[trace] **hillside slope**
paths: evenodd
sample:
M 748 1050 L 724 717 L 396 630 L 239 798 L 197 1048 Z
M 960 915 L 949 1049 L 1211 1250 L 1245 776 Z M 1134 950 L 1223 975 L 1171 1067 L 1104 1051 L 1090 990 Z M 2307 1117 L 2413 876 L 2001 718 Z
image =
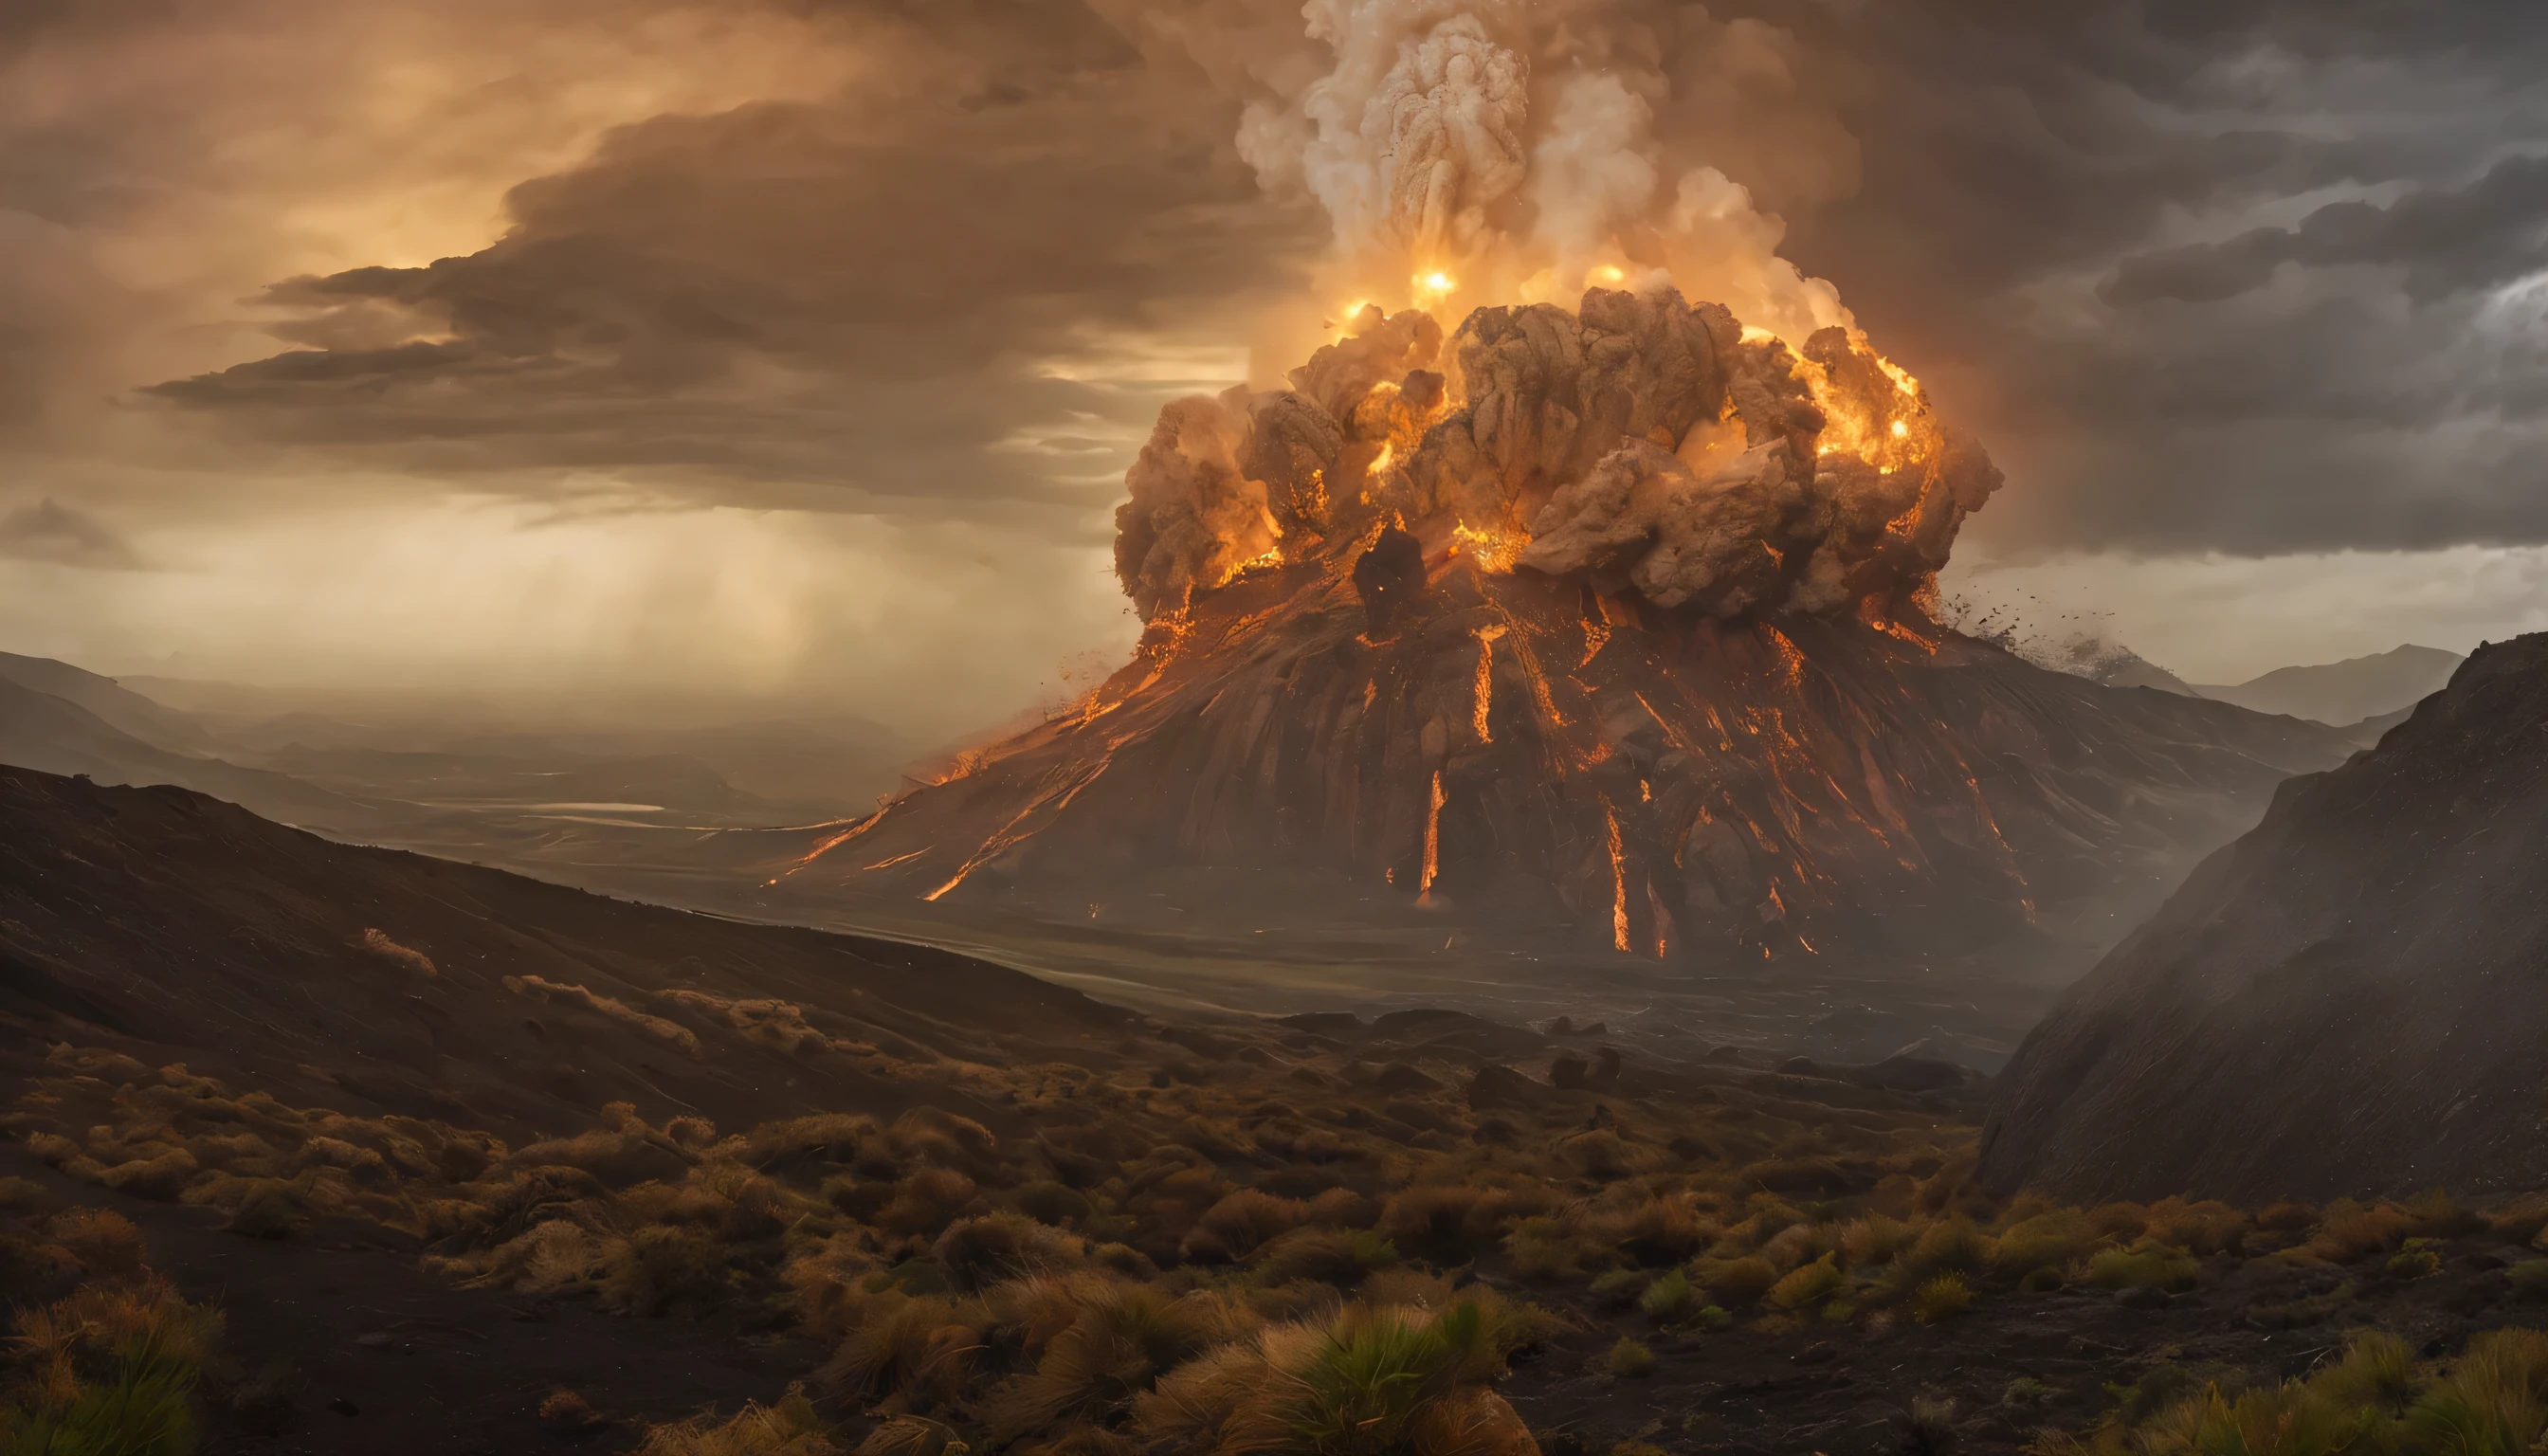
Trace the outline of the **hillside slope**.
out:
M 481 867 L 327 842 L 180 788 L 110 788 L 19 769 L 0 772 L 0 1060 L 42 1056 L 52 1040 L 115 1046 L 134 1054 L 362 1110 L 454 1120 L 503 1133 L 581 1127 L 602 1103 L 629 1097 L 740 1124 L 816 1109 L 895 1112 L 927 1092 L 878 1080 L 859 1052 L 881 1047 L 904 1059 L 995 1060 L 1033 1047 L 1048 1060 L 1085 1056 L 1082 1042 L 1130 1023 L 1125 1013 L 985 961 L 926 948 L 728 921 L 607 899 Z M 950 1085 L 927 1096 L 996 1125 L 1001 1116 Z
M 2548 1183 L 2548 1145 L 2537 1137 L 2548 1062 L 2548 634 L 2484 647 L 2381 743 L 2337 770 L 2286 783 L 2260 827 L 2207 861 L 2165 906 L 2072 989 L 2022 1046 L 2003 1077 L 1983 1145 L 1982 1173 L 1991 1184 L 2085 1200 L 2191 1192 L 2233 1199 L 2374 1193 L 2428 1187 L 2527 1187 Z

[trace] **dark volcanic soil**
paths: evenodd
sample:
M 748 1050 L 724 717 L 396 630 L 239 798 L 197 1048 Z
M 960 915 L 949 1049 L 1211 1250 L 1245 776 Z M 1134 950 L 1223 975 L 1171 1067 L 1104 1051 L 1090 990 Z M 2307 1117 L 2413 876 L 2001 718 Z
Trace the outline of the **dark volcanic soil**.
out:
M 1902 1419 L 1915 1400 L 1952 1401 L 1956 1451 L 1967 1454 L 2020 1451 L 2046 1425 L 2080 1431 L 2117 1404 L 2109 1385 L 2127 1385 L 2170 1364 L 2197 1376 L 2279 1380 L 2302 1375 L 2342 1351 L 2347 1328 L 2368 1323 L 2398 1334 L 2429 1356 L 2453 1353 L 2477 1331 L 2508 1324 L 2548 1325 L 2548 1306 L 2516 1299 L 2503 1269 L 2508 1259 L 2537 1257 L 2480 1233 L 2446 1249 L 2442 1273 L 2407 1281 L 2381 1272 L 2385 1251 L 2352 1268 L 2298 1268 L 2219 1254 L 2206 1263 L 2204 1286 L 2154 1309 L 2135 1308 L 2104 1291 L 1988 1292 L 1960 1319 L 1935 1326 L 1904 1323 L 1881 1332 L 1850 1327 L 1768 1334 L 1754 1327 L 1677 1336 L 1656 1332 L 1633 1313 L 1580 1310 L 1587 1323 L 1520 1367 L 1503 1389 L 1554 1456 L 1603 1453 L 1620 1440 L 1642 1439 L 1668 1450 L 1767 1455 L 1894 1456 L 1906 1449 Z M 1645 1339 L 1659 1359 L 1654 1374 L 1622 1381 L 1604 1373 L 1606 1355 L 1623 1330 Z M 2023 1378 L 2043 1383 L 2041 1394 L 2011 1387 Z
M 206 1403 L 205 1456 L 366 1452 L 386 1456 L 505 1456 L 534 1450 L 626 1450 L 638 1419 L 675 1420 L 713 1404 L 730 1412 L 747 1399 L 772 1400 L 820 1354 L 739 1328 L 737 1320 L 634 1320 L 603 1315 L 588 1302 L 556 1302 L 455 1288 L 419 1269 L 413 1252 L 347 1229 L 344 1239 L 260 1240 L 221 1231 L 223 1216 L 211 1210 L 125 1197 L 62 1175 L 13 1143 L 0 1145 L 0 1173 L 38 1180 L 63 1203 L 110 1207 L 141 1228 L 152 1260 L 189 1298 L 215 1307 L 226 1317 L 225 1351 L 243 1377 L 254 1378 L 272 1361 L 289 1361 L 299 1386 L 286 1410 L 249 1416 L 217 1398 Z M 615 1425 L 567 1440 L 537 1410 L 560 1387 L 573 1389 Z

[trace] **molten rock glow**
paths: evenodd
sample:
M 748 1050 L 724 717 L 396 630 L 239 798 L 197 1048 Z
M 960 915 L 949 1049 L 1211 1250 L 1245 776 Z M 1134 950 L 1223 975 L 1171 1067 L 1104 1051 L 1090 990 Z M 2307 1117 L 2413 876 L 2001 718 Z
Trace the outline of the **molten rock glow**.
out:
M 1824 614 L 1864 609 L 1888 618 L 1944 566 L 1963 516 L 1985 503 L 2001 477 L 1976 442 L 1936 420 L 1916 383 L 1840 326 L 1814 333 L 1800 358 L 1774 337 L 1747 332 L 1724 307 L 1687 304 L 1669 287 L 1630 292 L 1593 288 L 1574 313 L 1551 305 L 1478 309 L 1445 344 L 1428 314 L 1364 311 L 1345 339 L 1319 350 L 1282 391 L 1173 403 L 1129 478 L 1131 498 L 1119 511 L 1118 574 L 1145 619 L 1184 609 L 1254 561 L 1297 560 L 1365 544 L 1383 522 L 1406 527 L 1430 559 L 1489 536 L 1519 549 L 1469 555 L 1492 570 L 1517 566 L 1718 619 L 1753 613 Z

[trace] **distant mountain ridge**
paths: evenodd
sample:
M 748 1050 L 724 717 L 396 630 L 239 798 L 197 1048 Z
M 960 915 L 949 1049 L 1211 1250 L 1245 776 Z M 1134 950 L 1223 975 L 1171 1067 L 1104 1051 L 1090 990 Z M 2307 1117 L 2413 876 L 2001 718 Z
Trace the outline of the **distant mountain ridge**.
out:
M 60 670 L 64 665 L 17 658 L 0 675 L 0 763 L 66 775 L 83 775 L 103 783 L 173 784 L 228 799 L 280 822 L 353 833 L 373 826 L 378 817 L 370 806 L 278 773 L 242 767 L 219 758 L 178 752 L 130 732 L 83 702 L 26 685 L 17 664 L 33 662 Z M 78 690 L 128 722 L 146 725 L 149 716 L 132 706 L 158 707 L 128 692 L 132 704 L 79 681 L 56 674 L 25 673 L 36 681 L 53 681 Z M 92 680 L 113 688 L 110 679 Z
M 2442 687 L 2465 659 L 2455 652 L 2407 644 L 2387 652 L 2327 664 L 2282 668 L 2237 684 L 2194 684 L 2194 690 L 2204 696 L 2260 711 L 2310 719 L 2335 726 L 2348 726 L 2401 711 Z
M 217 742 L 202 724 L 189 715 L 125 686 L 118 680 L 95 674 L 56 660 L 0 652 L 0 681 L 74 704 L 120 732 L 163 749 L 189 754 L 212 754 Z

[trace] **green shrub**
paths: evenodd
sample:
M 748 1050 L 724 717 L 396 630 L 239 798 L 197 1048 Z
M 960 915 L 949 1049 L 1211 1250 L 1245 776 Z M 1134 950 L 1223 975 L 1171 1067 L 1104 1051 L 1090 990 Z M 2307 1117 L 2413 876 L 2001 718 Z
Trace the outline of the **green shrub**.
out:
M 1969 1220 L 1959 1215 L 1929 1226 L 1896 1263 L 1906 1271 L 1923 1276 L 1946 1270 L 1978 1272 L 1987 1264 L 1988 1244 L 1981 1232 Z
M 1777 1281 L 1765 1295 L 1765 1302 L 1779 1309 L 1798 1310 L 1822 1303 L 1840 1293 L 1848 1284 L 1834 1255 L 1826 1254 L 1813 1262 L 1800 1266 Z
M 1969 1310 L 1973 1297 L 1971 1287 L 1962 1274 L 1951 1272 L 1935 1276 L 1920 1285 L 1909 1300 L 1909 1314 L 1920 1323 L 1937 1323 L 1959 1316 Z
M 2407 1413 L 2409 1439 L 2422 1448 L 2462 1456 L 2513 1456 L 2530 1451 L 2548 1425 L 2548 1332 L 2507 1328 L 2475 1337 L 2454 1367 Z
M 1352 1308 L 1342 1313 L 1302 1359 L 1285 1370 L 1269 1414 L 1285 1438 L 1272 1448 L 1347 1456 L 1379 1456 L 1408 1449 L 1417 1429 L 1442 1413 L 1465 1406 L 1483 1414 L 1502 1405 L 1470 1401 L 1464 1393 L 1502 1367 L 1491 1321 L 1478 1304 L 1462 1301 L 1431 1320 L 1407 1309 Z
M 2441 1266 L 2440 1254 L 2426 1238 L 2412 1238 L 2386 1262 L 2386 1272 L 2393 1277 L 2407 1279 L 2422 1278 L 2439 1273 Z
M 1638 1308 L 1648 1318 L 1659 1322 L 1673 1322 L 1686 1319 L 1700 1307 L 1697 1294 L 1683 1271 L 1676 1267 L 1653 1281 L 1638 1298 Z
M 2348 1408 L 2306 1383 L 2288 1382 L 2229 1394 L 2216 1383 L 2161 1414 L 2141 1432 L 2142 1449 L 2150 1456 L 2335 1456 L 2365 1448 L 2379 1417 L 2372 1411 Z
M 2548 1258 L 2521 1260 L 2508 1269 L 2508 1277 L 2514 1291 L 2524 1299 L 2536 1301 L 2548 1299 Z
M 2332 1400 L 2350 1408 L 2402 1409 L 2414 1395 L 2416 1386 L 2413 1351 L 2402 1337 L 2381 1331 L 2365 1331 L 2353 1336 L 2342 1359 L 2312 1378 L 2312 1385 Z
M 1622 1336 L 1612 1348 L 1606 1359 L 1606 1367 L 1613 1376 L 1624 1379 L 1638 1379 L 1651 1375 L 1657 1367 L 1657 1358 L 1649 1347 L 1630 1337 Z
M 1953 1401 L 1931 1397 L 1915 1397 L 1894 1422 L 1901 1435 L 1896 1448 L 1903 1456 L 1944 1456 L 1955 1448 L 1956 1435 L 1954 1424 L 1955 1407 Z
M 2019 1277 L 2047 1267 L 2057 1269 L 2089 1253 L 2100 1238 L 2076 1210 L 2055 1210 L 2014 1225 L 1991 1242 L 1988 1259 L 1991 1270 L 2005 1277 Z
M 1694 1313 L 1691 1322 L 1702 1329 L 1721 1330 L 1730 1327 L 1734 1321 L 1734 1317 L 1724 1308 L 1714 1305 L 1708 1305 Z
M 1654 1282 L 1654 1278 L 1641 1270 L 1623 1268 L 1605 1271 L 1592 1282 L 1590 1292 L 1595 1300 L 1614 1308 L 1623 1308 L 1639 1301 L 1647 1288 Z
M 2088 1282 L 2100 1288 L 2115 1289 L 2146 1287 L 2175 1290 L 2191 1287 L 2200 1276 L 2200 1263 L 2186 1252 L 2145 1240 L 2129 1249 L 2112 1248 L 2099 1251 L 2088 1260 Z
M 0 1449 L 37 1456 L 187 1456 L 196 1445 L 195 1391 L 223 1327 L 220 1315 L 185 1303 L 165 1281 L 151 1276 L 135 1285 L 88 1284 L 58 1303 L 17 1316 L 17 1353 L 38 1374 L 18 1391 L 15 1404 L 0 1412 Z

